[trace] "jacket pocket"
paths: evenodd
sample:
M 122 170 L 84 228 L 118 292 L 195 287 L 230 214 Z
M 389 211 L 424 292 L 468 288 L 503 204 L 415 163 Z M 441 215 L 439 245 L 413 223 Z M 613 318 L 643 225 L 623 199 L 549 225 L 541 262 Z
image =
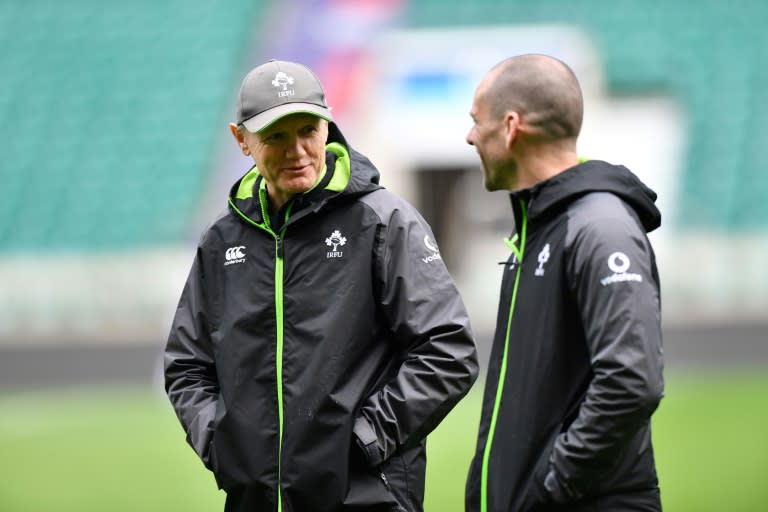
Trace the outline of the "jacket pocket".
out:
M 219 489 L 230 489 L 234 484 L 225 474 L 223 467 L 223 463 L 226 459 L 226 448 L 222 446 L 222 431 L 226 417 L 226 407 L 223 400 L 219 398 L 217 405 L 211 441 L 209 451 L 209 468 L 213 473 Z
M 423 442 L 415 447 L 395 454 L 380 465 L 379 469 L 390 493 L 396 498 L 402 509 L 411 512 L 419 512 L 423 510 L 426 458 L 425 444 Z
M 398 502 L 390 489 L 392 485 L 388 476 L 384 474 L 380 467 L 373 467 L 368 464 L 362 449 L 353 442 L 350 450 L 347 485 L 347 490 L 343 503 L 351 510 L 397 510 Z
M 539 510 L 546 510 L 546 505 L 553 503 L 544 485 L 544 481 L 550 468 L 550 457 L 552 453 L 554 445 L 562 429 L 558 427 L 545 439 L 545 443 L 541 447 L 538 457 L 534 463 L 527 487 L 525 497 L 522 503 L 521 511 L 528 512 L 533 512 Z

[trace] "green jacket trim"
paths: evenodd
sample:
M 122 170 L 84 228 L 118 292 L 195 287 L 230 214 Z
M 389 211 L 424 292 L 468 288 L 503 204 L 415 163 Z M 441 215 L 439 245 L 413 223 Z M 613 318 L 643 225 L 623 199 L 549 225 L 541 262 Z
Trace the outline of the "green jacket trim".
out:
M 343 191 L 349 183 L 351 174 L 351 165 L 349 151 L 340 143 L 334 142 L 326 145 L 326 150 L 331 152 L 337 156 L 333 177 L 324 189 L 337 192 Z
M 525 202 L 520 200 L 522 215 L 522 225 L 519 248 L 514 244 L 518 239 L 517 233 L 511 240 L 505 238 L 505 243 L 513 252 L 518 261 L 517 269 L 509 311 L 504 348 L 499 374 L 493 409 L 491 416 L 489 430 L 483 454 L 481 473 L 480 512 L 487 512 L 488 508 L 487 492 L 489 462 L 494 436 L 496 424 L 501 403 L 506 373 L 511 328 L 523 262 L 527 230 L 527 211 Z

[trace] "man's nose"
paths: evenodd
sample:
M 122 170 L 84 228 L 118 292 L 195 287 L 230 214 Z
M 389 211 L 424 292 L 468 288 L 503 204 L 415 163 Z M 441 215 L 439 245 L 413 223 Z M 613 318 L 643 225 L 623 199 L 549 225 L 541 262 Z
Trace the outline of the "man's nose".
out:
M 470 129 L 469 132 L 468 131 L 465 141 L 466 139 L 467 144 L 474 146 L 474 142 L 473 135 L 474 129 Z
M 286 156 L 290 158 L 295 158 L 300 157 L 306 154 L 306 150 L 300 139 L 297 138 L 290 144 L 286 150 Z

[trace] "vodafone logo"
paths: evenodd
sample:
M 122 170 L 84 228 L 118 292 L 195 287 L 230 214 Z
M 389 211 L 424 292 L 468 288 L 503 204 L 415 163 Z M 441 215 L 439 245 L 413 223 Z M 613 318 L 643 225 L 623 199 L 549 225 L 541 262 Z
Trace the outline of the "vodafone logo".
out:
M 237 246 L 229 248 L 225 251 L 225 266 L 233 264 L 241 263 L 245 261 L 245 246 Z
M 615 252 L 610 255 L 608 259 L 608 263 L 609 269 L 615 273 L 620 274 L 625 272 L 629 269 L 630 265 L 630 260 L 624 253 L 620 252 Z
M 421 259 L 426 263 L 431 263 L 436 260 L 443 260 L 439 252 L 439 249 L 436 244 L 432 241 L 428 235 L 424 235 L 423 242 L 426 247 L 431 253 Z
M 624 252 L 614 252 L 608 257 L 607 262 L 608 267 L 614 273 L 600 280 L 600 281 L 603 286 L 607 286 L 611 284 L 623 282 L 642 282 L 643 280 L 642 275 L 634 273 L 628 273 L 631 263 L 629 258 Z

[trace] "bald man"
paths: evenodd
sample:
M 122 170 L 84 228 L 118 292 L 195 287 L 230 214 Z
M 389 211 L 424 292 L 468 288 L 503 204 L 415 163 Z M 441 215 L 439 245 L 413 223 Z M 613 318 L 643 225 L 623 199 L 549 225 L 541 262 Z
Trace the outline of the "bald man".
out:
M 658 275 L 653 250 L 646 234 L 660 225 L 661 214 L 654 204 L 657 195 L 625 167 L 594 160 L 579 164 L 576 147 L 584 110 L 579 83 L 568 65 L 545 55 L 526 55 L 509 58 L 493 68 L 478 85 L 471 110 L 474 122 L 466 141 L 475 147 L 481 159 L 485 187 L 490 191 L 505 190 L 510 193 L 515 224 L 506 243 L 512 253 L 504 265 L 497 325 L 487 375 L 477 447 L 467 482 L 466 511 L 612 511 L 655 511 L 661 509 L 649 422 L 663 395 L 663 368 Z

